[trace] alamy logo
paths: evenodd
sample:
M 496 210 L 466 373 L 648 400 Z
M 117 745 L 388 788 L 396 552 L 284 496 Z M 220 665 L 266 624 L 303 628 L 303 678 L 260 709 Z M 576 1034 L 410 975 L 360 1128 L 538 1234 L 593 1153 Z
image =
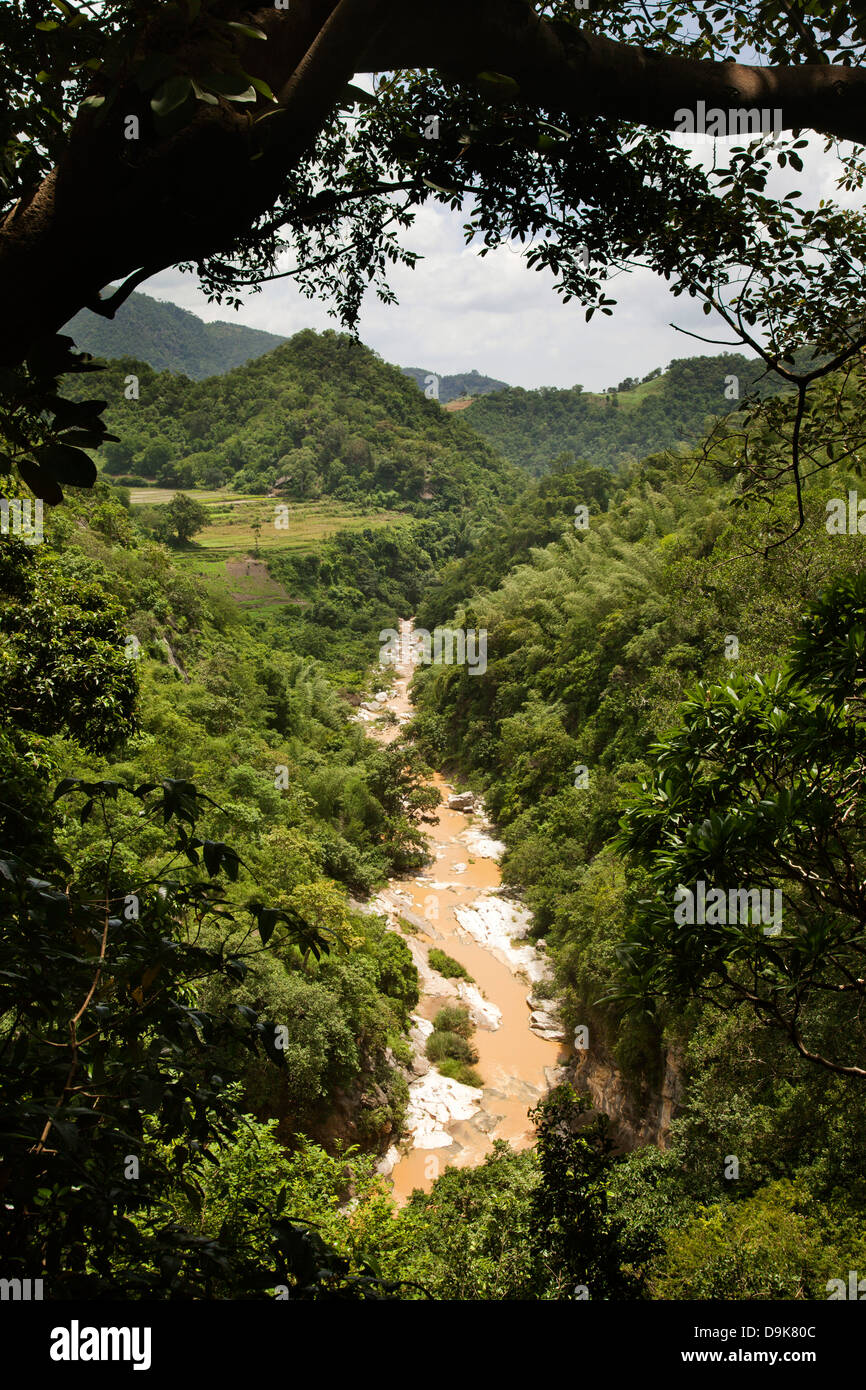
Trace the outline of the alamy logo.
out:
M 2 1278 L 0 1282 L 0 1301 L 41 1301 L 43 1297 L 43 1282 L 42 1278 L 33 1280 L 29 1278 L 22 1280 L 17 1278 L 9 1279 Z
M 674 921 L 679 925 L 707 924 L 713 925 L 763 923 L 766 935 L 778 935 L 781 931 L 783 907 L 782 890 L 736 888 L 727 890 L 712 887 L 708 890 L 705 881 L 698 881 L 694 892 L 680 884 L 675 893 Z
M 51 1332 L 50 1358 L 55 1361 L 132 1361 L 134 1370 L 148 1370 L 151 1365 L 151 1329 L 147 1327 L 80 1327 L 78 1320 L 73 1319 L 68 1327 L 54 1327 Z
M 857 491 L 852 490 L 848 492 L 847 505 L 845 499 L 839 498 L 830 499 L 826 504 L 826 517 L 825 526 L 828 534 L 866 534 L 866 499 L 859 500 Z
M 711 138 L 739 135 L 780 133 L 783 128 L 783 114 L 781 109 L 755 108 L 707 108 L 705 101 L 699 100 L 695 109 L 680 108 L 675 113 L 675 131 Z
M 41 543 L 44 539 L 43 528 L 43 501 L 39 498 L 33 504 L 29 499 L 11 498 L 0 498 L 0 534 L 9 536 L 11 518 L 11 533 L 21 539 L 25 544 L 34 545 Z
M 380 664 L 464 665 L 468 667 L 470 675 L 483 675 L 487 667 L 487 629 L 472 630 L 437 628 L 432 634 L 424 629 L 404 630 L 402 635 L 393 629 L 382 630 L 377 637 L 381 645 Z
M 847 1285 L 843 1279 L 832 1279 L 827 1282 L 826 1286 L 828 1293 L 828 1301 L 843 1300 L 863 1301 L 866 1297 L 866 1279 L 859 1279 L 857 1271 L 849 1270 Z

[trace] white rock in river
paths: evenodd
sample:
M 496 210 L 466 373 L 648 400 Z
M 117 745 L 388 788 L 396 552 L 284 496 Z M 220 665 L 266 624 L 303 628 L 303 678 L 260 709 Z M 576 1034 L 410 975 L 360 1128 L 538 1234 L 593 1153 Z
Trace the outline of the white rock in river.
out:
M 430 967 L 427 957 L 427 949 L 418 941 L 412 937 L 404 938 L 418 973 L 419 988 L 422 995 L 442 999 L 444 1003 L 458 998 L 455 982 L 444 977 Z
M 514 973 L 522 969 L 533 983 L 550 975 L 550 964 L 538 955 L 531 943 L 514 946 L 511 939 L 524 937 L 531 922 L 531 915 L 527 909 L 518 907 L 493 893 L 476 899 L 470 906 L 455 906 L 454 914 L 461 927 L 486 948 L 503 960 Z
M 505 844 L 494 839 L 475 828 L 469 828 L 459 836 L 460 841 L 475 855 L 482 858 L 489 858 L 495 860 L 499 860 L 505 852 Z
M 541 1038 L 553 1041 L 564 1041 L 567 1036 L 563 1024 L 556 1011 L 546 1008 L 534 1010 L 530 1016 L 530 1029 Z
M 448 809 L 457 811 L 470 812 L 474 809 L 475 803 L 474 793 L 468 792 L 463 793 L 448 795 L 447 802 Z
M 450 1124 L 471 1118 L 481 1107 L 483 1089 L 466 1086 L 431 1070 L 426 1076 L 410 1085 L 406 1124 L 415 1148 L 430 1149 L 449 1147 L 454 1141 L 445 1128 Z
M 477 986 L 461 980 L 457 986 L 457 996 L 468 1007 L 471 1018 L 476 1025 L 494 1031 L 500 1027 L 502 1020 L 502 1013 L 498 1006 L 484 998 Z
M 395 1146 L 391 1146 L 380 1160 L 376 1167 L 376 1172 L 382 1176 L 390 1176 L 394 1168 L 401 1158 L 400 1150 Z

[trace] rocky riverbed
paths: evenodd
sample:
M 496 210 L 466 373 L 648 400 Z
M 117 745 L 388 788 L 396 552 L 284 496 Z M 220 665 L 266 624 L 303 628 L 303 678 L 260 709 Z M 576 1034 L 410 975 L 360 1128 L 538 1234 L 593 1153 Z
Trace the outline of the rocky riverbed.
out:
M 412 1040 L 415 1055 L 410 1082 L 410 1101 L 404 1134 L 383 1159 L 379 1169 L 393 1180 L 395 1195 L 402 1202 L 416 1186 L 428 1189 L 446 1166 L 473 1166 L 483 1161 L 495 1138 L 503 1138 L 519 1149 L 532 1142 L 533 1129 L 527 1113 L 562 1075 L 568 1052 L 555 1001 L 534 994 L 551 976 L 551 967 L 542 945 L 526 937 L 531 915 L 502 889 L 498 861 L 504 848 L 494 837 L 481 805 L 471 793 L 458 792 L 438 776 L 433 779 L 442 796 L 436 824 L 429 828 L 432 863 L 423 873 L 393 881 L 369 906 L 384 915 L 406 941 L 419 972 L 421 999 L 413 1017 Z M 468 1009 L 477 1028 L 473 1041 L 480 1058 L 475 1067 L 485 1084 L 472 1088 L 441 1075 L 423 1054 L 438 1009 L 458 1002 Z M 407 690 L 413 669 L 408 664 L 395 667 L 393 689 L 381 690 L 357 714 L 382 740 L 391 741 L 412 715 Z M 445 978 L 429 965 L 429 950 L 436 945 L 462 964 L 474 982 Z

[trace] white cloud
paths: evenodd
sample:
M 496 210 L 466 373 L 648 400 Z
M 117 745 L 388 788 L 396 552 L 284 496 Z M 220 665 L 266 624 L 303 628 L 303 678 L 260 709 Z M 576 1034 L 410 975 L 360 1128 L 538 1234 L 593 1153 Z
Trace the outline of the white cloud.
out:
M 663 280 L 642 269 L 612 280 L 608 293 L 619 302 L 611 318 L 597 314 L 588 325 L 579 303 L 562 304 L 549 274 L 529 271 L 520 255 L 505 247 L 482 258 L 464 242 L 461 216 L 432 205 L 420 211 L 405 244 L 424 255 L 414 271 L 397 266 L 391 278 L 400 304 L 386 307 L 371 295 L 364 305 L 359 336 L 390 362 L 448 373 L 474 369 L 524 387 L 581 385 L 597 391 L 628 376 L 639 377 L 677 357 L 726 351 L 725 347 L 705 344 L 674 330 L 670 324 L 710 338 L 728 339 L 724 325 L 704 316 L 696 302 L 672 297 Z M 167 270 L 142 285 L 145 293 L 172 301 L 208 320 L 227 319 L 288 337 L 303 328 L 339 328 L 322 303 L 304 298 L 289 279 L 270 282 L 257 294 L 249 294 L 240 313 L 206 301 L 193 277 Z M 799 187 L 808 203 L 829 197 L 855 204 L 853 195 L 839 197 L 834 185 L 839 161 L 823 152 L 823 140 L 812 137 L 803 175 L 780 171 L 773 178 L 773 192 Z M 708 150 L 686 136 L 673 137 L 702 161 L 710 157 Z

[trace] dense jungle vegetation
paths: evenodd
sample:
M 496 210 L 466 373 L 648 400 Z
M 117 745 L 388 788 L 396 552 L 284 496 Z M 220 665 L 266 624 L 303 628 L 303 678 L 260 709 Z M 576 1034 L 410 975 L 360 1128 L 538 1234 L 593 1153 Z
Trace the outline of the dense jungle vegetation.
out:
M 81 349 L 100 359 L 138 358 L 157 372 L 168 371 L 197 380 L 229 371 L 279 346 L 285 339 L 273 334 L 227 321 L 205 322 L 200 317 L 169 302 L 154 300 L 148 295 L 132 293 L 113 319 L 106 319 L 88 310 L 81 311 L 65 326 Z
M 297 499 L 328 497 L 382 507 L 401 506 L 419 516 L 448 513 L 514 496 L 517 473 L 463 423 L 423 396 L 409 378 L 348 335 L 305 330 L 277 349 L 230 372 L 193 384 L 170 372 L 158 373 L 131 358 L 112 363 L 99 382 L 108 406 L 104 420 L 121 438 L 104 443 L 101 451 L 107 470 L 115 477 L 181 488 L 230 486 L 241 492 L 256 493 L 278 488 L 282 496 Z M 71 378 L 66 388 L 73 399 L 85 396 L 89 387 Z
M 655 1114 L 668 1064 L 680 1074 L 682 1104 L 667 1148 L 641 1147 L 616 1166 L 609 1193 L 617 1218 L 644 1249 L 637 1265 L 653 1298 L 826 1298 L 827 1280 L 863 1261 L 864 1129 L 862 994 L 863 922 L 862 696 L 866 579 L 859 532 L 847 533 L 850 496 L 856 506 L 864 422 L 861 372 L 853 382 L 830 381 L 813 403 L 807 428 L 816 469 L 806 493 L 804 529 L 797 534 L 795 500 L 783 490 L 752 497 L 733 480 L 745 433 L 756 449 L 773 447 L 767 414 L 731 420 L 707 451 L 652 456 L 611 479 L 592 469 L 564 468 L 542 479 L 504 523 L 492 524 L 473 555 L 451 564 L 418 611 L 421 625 L 452 622 L 487 627 L 491 658 L 483 678 L 436 666 L 416 675 L 416 740 L 436 764 L 451 761 L 487 799 L 509 848 L 502 872 L 534 911 L 534 930 L 554 951 L 570 1024 L 588 1026 L 592 1052 L 626 1080 L 626 1120 Z M 702 880 L 727 887 L 749 884 L 783 892 L 782 932 L 767 935 L 754 917 L 747 923 L 674 926 L 675 889 Z M 835 465 L 820 441 L 830 399 L 845 400 L 846 461 Z M 769 406 L 775 429 L 791 418 L 792 403 Z M 577 504 L 590 510 L 587 530 L 569 524 Z M 845 526 L 832 522 L 844 502 Z
M 828 1280 L 864 1261 L 862 1039 L 856 986 L 864 917 L 846 869 L 862 855 L 860 699 L 866 584 L 858 537 L 827 530 L 827 502 L 856 490 L 857 477 L 829 458 L 807 491 L 807 527 L 774 549 L 795 518 L 787 492 L 747 495 L 734 479 L 743 432 L 767 448 L 793 407 L 781 399 L 730 420 L 699 452 L 658 453 L 622 471 L 562 461 L 511 502 L 336 537 L 317 553 L 269 562 L 308 606 L 246 614 L 139 527 L 125 493 L 105 479 L 52 514 L 46 545 L 3 539 L 4 808 L 4 990 L 19 1003 L 3 1014 L 3 1120 L 28 1134 L 6 1144 L 4 1246 L 24 1278 L 35 1246 L 56 1290 L 67 1295 L 226 1296 L 288 1288 L 296 1295 L 500 1298 L 824 1298 Z M 423 863 L 423 824 L 437 797 L 422 784 L 426 766 L 448 766 L 482 792 L 508 846 L 503 875 L 527 902 L 554 958 L 569 1027 L 589 1026 L 593 1055 L 621 1075 L 631 1118 L 655 1114 L 666 1067 L 678 1071 L 681 1103 L 668 1146 L 621 1151 L 613 1132 L 564 1086 L 537 1108 L 538 1146 L 518 1155 L 501 1142 L 478 1170 L 450 1170 L 397 1214 L 374 1158 L 399 1131 L 406 1100 L 407 1024 L 419 987 L 407 947 L 360 903 L 389 876 Z M 376 656 L 378 630 L 415 611 L 420 625 L 486 626 L 490 640 L 486 675 L 435 666 L 417 675 L 413 740 L 382 749 L 349 718 Z M 705 939 L 669 930 L 674 887 L 698 879 L 783 888 L 786 926 L 778 939 L 751 927 L 721 927 Z M 808 425 L 817 440 L 830 396 L 844 394 L 851 468 L 865 423 L 860 378 L 818 391 Z M 98 993 L 86 1034 L 68 1039 L 69 1004 L 85 1002 L 97 960 Z M 491 496 L 507 473 L 491 468 Z
M 866 252 L 866 10 L 862 0 L 578 6 L 567 0 L 437 0 L 436 6 L 333 0 L 244 8 L 234 0 L 9 0 L 0 7 L 0 461 L 4 510 L 0 556 L 0 1243 L 3 1281 L 44 1279 L 48 1299 L 824 1300 L 866 1288 L 864 1044 L 866 579 L 862 557 Z M 502 873 L 530 907 L 556 976 L 540 985 L 575 1030 L 576 1066 L 533 1110 L 536 1146 L 519 1154 L 498 1142 L 480 1167 L 447 1172 L 397 1212 L 376 1160 L 402 1127 L 418 976 L 409 947 L 370 906 L 387 877 L 424 866 L 433 767 L 482 792 L 507 848 Z M 388 306 L 436 228 L 465 237 L 464 267 L 513 251 L 589 324 L 646 275 L 686 308 L 684 333 L 737 355 L 683 360 L 606 392 L 500 390 L 450 414 L 356 339 L 368 296 Z M 248 499 L 346 502 L 346 527 L 368 506 L 371 524 L 268 560 L 286 592 L 256 610 L 193 570 L 197 500 L 168 502 L 176 546 L 127 503 L 141 482 L 175 490 L 234 488 Z M 89 308 L 110 321 L 138 286 L 190 270 L 206 298 L 231 306 L 282 277 L 332 311 L 343 333 L 306 331 L 256 358 L 266 339 L 173 317 L 164 364 L 204 379 L 155 370 L 138 350 L 98 371 L 61 327 Z M 485 629 L 486 670 L 434 665 L 416 675 L 414 724 L 389 746 L 370 741 L 353 711 L 381 682 L 377 632 L 414 613 L 420 623 Z M 454 1009 L 429 1033 L 440 1062 L 470 1069 L 477 1039 Z M 44 544 L 4 523 L 37 498 L 48 510 Z M 685 148 L 681 115 L 703 125 L 713 110 L 713 154 Z M 521 299 L 484 305 L 488 335 L 518 323 Z M 453 329 L 471 303 L 471 294 L 441 292 Z M 615 1124 L 590 1107 L 599 1073 Z M 752 99 L 773 92 L 772 133 Z
M 579 385 L 567 390 L 551 388 L 529 391 L 515 387 L 475 400 L 465 413 L 468 424 L 508 460 L 535 475 L 545 473 L 555 459 L 591 460 L 594 465 L 614 469 L 637 461 L 654 452 L 682 443 L 694 445 L 703 435 L 710 419 L 737 410 L 750 394 L 774 393 L 778 387 L 759 360 L 736 353 L 673 360 L 666 371 L 655 370 L 640 382 L 628 377 L 602 397 L 585 392 Z

